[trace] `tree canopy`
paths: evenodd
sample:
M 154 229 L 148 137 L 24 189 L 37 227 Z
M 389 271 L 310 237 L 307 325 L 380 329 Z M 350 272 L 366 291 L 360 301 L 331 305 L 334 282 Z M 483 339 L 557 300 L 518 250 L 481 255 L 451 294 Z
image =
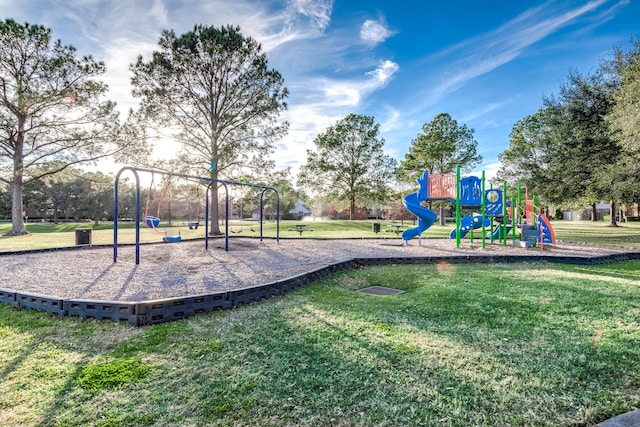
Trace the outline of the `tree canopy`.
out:
M 10 185 L 12 197 L 12 228 L 9 235 L 26 234 L 22 212 L 22 195 L 24 184 L 61 171 L 72 165 L 93 161 L 117 154 L 137 145 L 133 127 L 127 138 L 121 137 L 118 115 L 114 103 L 104 99 L 108 87 L 96 78 L 105 72 L 104 63 L 95 61 L 90 55 L 78 58 L 74 47 L 63 45 L 61 41 L 52 39 L 51 30 L 40 25 L 20 24 L 11 19 L 0 21 L 0 180 Z
M 508 149 L 500 153 L 498 157 L 502 165 L 498 173 L 498 178 L 506 181 L 513 186 L 520 183 L 526 186 L 535 193 L 540 193 L 544 184 L 548 181 L 546 174 L 549 168 L 549 149 L 550 139 L 547 129 L 550 111 L 541 107 L 537 112 L 520 120 L 514 125 L 510 134 L 510 144 Z
M 193 30 L 178 36 L 171 30 L 162 31 L 158 49 L 147 62 L 140 55 L 135 64 L 131 65 L 134 96 L 141 98 L 142 112 L 149 124 L 162 135 L 171 137 L 181 144 L 180 158 L 199 174 L 204 173 L 215 179 L 244 173 L 243 168 L 259 169 L 272 166 L 268 159 L 274 148 L 274 141 L 286 134 L 289 124 L 277 120 L 280 113 L 286 109 L 285 99 L 288 94 L 283 78 L 278 71 L 268 68 L 268 61 L 260 46 L 254 39 L 242 35 L 239 27 L 225 26 L 218 28 L 210 26 L 196 25 Z M 214 212 L 217 208 L 217 192 L 214 191 Z M 216 221 L 212 226 L 214 232 L 219 232 Z M 211 216 L 217 218 L 217 211 Z
M 634 49 L 628 52 L 616 49 L 614 55 L 614 66 L 620 78 L 620 84 L 612 96 L 613 100 L 613 106 L 607 119 L 624 149 L 631 153 L 640 155 L 640 39 L 634 43 Z
M 398 175 L 404 181 L 413 183 L 425 170 L 438 174 L 454 172 L 459 164 L 462 171 L 468 172 L 480 163 L 482 158 L 477 151 L 477 141 L 473 138 L 474 130 L 466 125 L 461 125 L 447 113 L 438 113 L 432 121 L 423 125 L 422 132 L 412 141 L 408 152 L 398 168 Z
M 637 188 L 640 181 L 640 167 L 636 166 L 640 157 L 640 151 L 634 123 L 638 123 L 640 99 L 637 95 L 639 74 L 638 59 L 639 44 L 635 43 L 635 49 L 627 53 L 616 49 L 612 59 L 604 60 L 595 72 L 584 74 L 572 71 L 560 87 L 558 94 L 544 99 L 543 105 L 537 113 L 518 122 L 512 130 L 509 148 L 500 154 L 502 165 L 498 176 L 513 181 L 520 181 L 533 188 L 548 202 L 569 207 L 577 202 L 591 204 L 594 210 L 596 203 L 602 200 L 611 201 L 612 207 L 610 221 L 615 226 L 615 203 L 639 201 Z
M 388 190 L 388 183 L 392 178 L 396 160 L 384 154 L 383 148 L 385 141 L 379 137 L 379 126 L 371 116 L 359 115 L 351 113 L 314 139 L 315 150 L 307 150 L 307 159 L 298 176 L 298 184 L 310 189 L 329 201 L 336 202 L 345 202 L 349 205 L 350 219 L 354 218 L 357 203 L 378 203 L 386 198 Z

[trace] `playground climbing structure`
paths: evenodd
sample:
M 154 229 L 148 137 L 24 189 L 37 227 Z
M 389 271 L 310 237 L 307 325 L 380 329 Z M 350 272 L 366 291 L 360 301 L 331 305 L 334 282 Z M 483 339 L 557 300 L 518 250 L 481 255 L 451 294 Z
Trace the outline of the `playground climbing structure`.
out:
M 473 176 L 461 178 L 459 166 L 455 174 L 430 174 L 426 170 L 418 180 L 419 190 L 408 195 L 403 199 L 404 207 L 418 217 L 418 225 L 403 232 L 402 237 L 406 243 L 413 238 L 418 237 L 436 221 L 437 215 L 431 210 L 423 206 L 421 202 L 440 200 L 452 202 L 456 208 L 456 227 L 450 232 L 450 238 L 455 238 L 457 247 L 460 247 L 461 239 L 468 236 L 473 240 L 473 230 L 480 229 L 483 249 L 488 237 L 492 243 L 497 240 L 506 245 L 510 235 L 513 242 L 522 241 L 527 245 L 533 245 L 556 244 L 555 236 L 550 220 L 538 209 L 536 197 L 530 200 L 526 191 L 523 199 L 522 189 L 519 185 L 517 199 L 506 200 L 507 187 L 505 182 L 502 189 L 485 188 L 484 171 L 481 178 Z M 467 216 L 462 215 L 462 209 L 480 212 Z

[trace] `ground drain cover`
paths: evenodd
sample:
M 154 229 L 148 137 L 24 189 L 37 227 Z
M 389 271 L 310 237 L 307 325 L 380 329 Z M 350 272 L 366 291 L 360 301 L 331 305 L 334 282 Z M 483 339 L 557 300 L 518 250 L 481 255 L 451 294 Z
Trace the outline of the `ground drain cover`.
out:
M 404 293 L 404 291 L 392 288 L 385 287 L 379 286 L 371 286 L 373 287 L 362 288 L 364 289 L 359 289 L 359 292 L 361 292 L 378 295 L 393 295 L 400 294 Z

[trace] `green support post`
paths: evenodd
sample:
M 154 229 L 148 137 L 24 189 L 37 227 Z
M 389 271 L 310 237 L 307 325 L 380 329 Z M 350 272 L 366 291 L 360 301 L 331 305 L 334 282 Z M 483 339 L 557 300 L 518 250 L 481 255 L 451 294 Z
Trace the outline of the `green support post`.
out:
M 517 207 L 516 216 L 517 220 L 516 223 L 520 223 L 521 219 L 520 211 L 522 208 L 522 202 L 521 185 L 522 184 L 518 183 L 517 190 Z
M 482 248 L 485 249 L 486 247 L 486 229 L 484 224 L 484 220 L 486 216 L 485 193 L 485 172 L 483 169 L 482 173 L 481 186 L 481 211 L 482 219 L 481 217 L 482 225 L 482 234 L 481 232 L 482 240 Z
M 490 224 L 491 236 L 490 240 L 492 244 L 495 242 L 494 233 L 494 217 L 493 214 L 490 218 Z M 490 190 L 493 190 L 493 186 L 494 185 L 490 184 Z
M 507 184 L 506 180 L 504 181 L 503 182 L 503 222 L 501 226 L 502 232 L 500 236 L 500 239 L 504 239 L 504 244 L 506 247 L 507 243 L 507 239 L 508 237 L 506 220 L 508 219 L 508 215 L 506 206 L 507 194 Z
M 460 231 L 461 223 L 461 212 L 460 199 L 461 195 L 460 182 L 460 166 L 458 165 L 456 169 L 456 247 L 459 248 L 461 243 Z
M 512 216 L 511 214 L 512 220 L 512 240 L 516 240 L 516 234 L 517 214 L 518 216 L 517 211 L 515 203 L 515 199 L 516 198 L 512 197 L 511 202 L 511 210 Z

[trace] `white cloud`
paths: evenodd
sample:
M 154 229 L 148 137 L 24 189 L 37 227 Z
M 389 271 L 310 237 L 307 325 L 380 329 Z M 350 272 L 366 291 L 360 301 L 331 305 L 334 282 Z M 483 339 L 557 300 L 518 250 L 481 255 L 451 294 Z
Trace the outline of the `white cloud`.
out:
M 464 116 L 458 119 L 459 123 L 464 123 L 473 121 L 483 117 L 490 113 L 491 113 L 503 107 L 504 102 L 502 103 L 498 103 L 494 102 L 483 106 L 479 109 L 475 109 L 469 112 Z
M 488 187 L 488 183 L 497 176 L 497 174 L 500 168 L 501 164 L 500 162 L 493 162 L 489 163 L 480 165 L 480 169 L 469 173 L 469 176 L 474 176 L 481 177 L 483 170 L 485 173 L 485 179 L 487 183 L 487 189 Z
M 253 35 L 260 41 L 267 52 L 272 50 L 279 46 L 296 40 L 313 39 L 323 35 L 330 22 L 333 4 L 333 0 L 288 0 L 285 10 L 275 14 L 263 14 L 260 20 L 253 21 L 251 27 L 260 29 L 259 34 Z
M 361 40 L 367 44 L 376 45 L 383 42 L 394 34 L 392 31 L 387 28 L 386 24 L 382 21 L 366 20 L 362 25 L 360 31 L 360 36 Z
M 395 62 L 388 60 L 384 60 L 376 70 L 366 73 L 368 76 L 372 77 L 374 84 L 378 83 L 382 85 L 386 84 L 391 77 L 399 70 L 399 65 Z
M 550 16 L 546 15 L 551 8 L 549 2 L 536 8 L 530 9 L 502 26 L 490 32 L 458 44 L 437 54 L 434 58 L 442 59 L 451 56 L 450 67 L 454 71 L 447 74 L 444 78 L 432 91 L 430 98 L 433 101 L 459 88 L 469 80 L 489 72 L 519 57 L 525 49 L 564 27 L 571 24 L 579 17 L 595 10 L 609 0 L 593 0 L 582 6 Z
M 329 26 L 333 4 L 333 0 L 318 1 L 320 0 L 289 0 L 287 7 L 287 12 L 293 12 L 294 16 L 298 15 L 307 18 L 308 23 L 317 31 L 322 32 Z
M 305 82 L 304 87 L 294 87 L 292 91 L 305 90 L 304 102 L 299 102 L 290 106 L 288 111 L 283 114 L 283 119 L 289 121 L 292 125 L 289 134 L 281 141 L 276 160 L 280 166 L 293 166 L 293 172 L 297 172 L 299 164 L 304 163 L 307 149 L 312 149 L 314 138 L 351 112 L 358 112 L 358 107 L 366 97 L 376 90 L 384 86 L 400 67 L 391 61 L 383 61 L 377 68 L 371 71 L 361 74 L 361 78 L 343 79 L 332 79 L 325 77 L 311 79 Z
M 163 2 L 163 0 L 154 0 L 150 11 L 150 15 L 155 18 L 155 20 L 164 26 L 168 25 L 170 21 L 169 20 L 169 14 L 166 7 Z

